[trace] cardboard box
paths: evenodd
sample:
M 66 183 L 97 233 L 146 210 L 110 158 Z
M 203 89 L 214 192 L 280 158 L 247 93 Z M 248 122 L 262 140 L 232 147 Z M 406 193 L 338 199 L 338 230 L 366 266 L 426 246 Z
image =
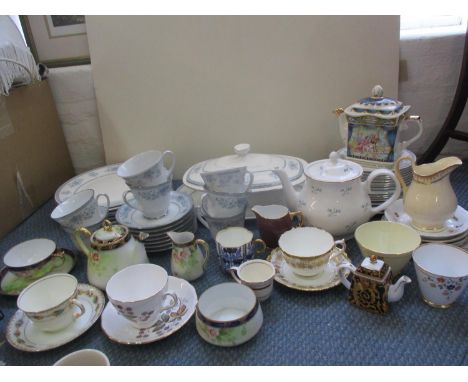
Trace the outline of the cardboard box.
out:
M 62 129 L 58 117 L 54 101 L 47 81 L 41 81 L 30 85 L 12 89 L 9 96 L 0 96 L 0 209 L 1 213 L 0 226 L 0 239 L 55 194 L 57 188 L 68 179 L 74 176 L 74 172 Z

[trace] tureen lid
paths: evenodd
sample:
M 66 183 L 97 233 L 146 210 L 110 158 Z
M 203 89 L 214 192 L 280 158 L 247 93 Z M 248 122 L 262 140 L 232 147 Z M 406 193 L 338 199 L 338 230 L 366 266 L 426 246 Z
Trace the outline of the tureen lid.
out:
M 306 175 L 315 180 L 329 182 L 343 182 L 355 179 L 360 178 L 363 172 L 362 167 L 358 164 L 341 158 L 337 152 L 334 151 L 329 154 L 329 159 L 316 161 L 311 163 L 306 166 L 305 171 Z
M 108 250 L 117 248 L 121 246 L 129 240 L 131 236 L 129 232 L 128 228 L 122 225 L 114 225 L 108 220 L 104 220 L 103 227 L 94 232 L 90 239 L 92 248 L 97 249 L 103 249 Z
M 347 107 L 345 110 L 345 114 L 355 117 L 366 115 L 373 115 L 380 118 L 397 118 L 408 111 L 411 106 L 407 105 L 405 106 L 402 102 L 392 98 L 383 96 L 383 89 L 381 85 L 377 85 L 372 89 L 371 96 L 362 99 L 356 103 Z
M 282 184 L 280 180 L 272 170 L 277 169 L 284 170 L 293 185 L 302 183 L 305 179 L 303 169 L 306 163 L 303 159 L 285 155 L 269 154 L 250 153 L 250 144 L 245 143 L 234 146 L 234 150 L 235 154 L 209 160 L 196 164 L 187 170 L 182 178 L 185 185 L 193 189 L 203 191 L 204 182 L 200 174 L 204 172 L 210 172 L 224 170 L 246 166 L 248 171 L 252 173 L 254 178 L 251 186 L 248 192 L 266 191 L 272 189 L 278 189 L 282 188 Z

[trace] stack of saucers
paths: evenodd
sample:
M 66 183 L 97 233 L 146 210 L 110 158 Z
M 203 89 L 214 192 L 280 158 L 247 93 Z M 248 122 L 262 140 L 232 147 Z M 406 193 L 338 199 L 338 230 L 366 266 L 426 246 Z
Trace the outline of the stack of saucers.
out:
M 410 226 L 419 233 L 423 242 L 450 244 L 461 247 L 465 247 L 466 245 L 468 233 L 468 212 L 463 207 L 458 206 L 452 218 L 448 219 L 443 230 L 438 232 L 432 232 L 420 231 L 411 225 L 411 218 L 404 209 L 403 199 L 399 199 L 390 205 L 386 210 L 382 220 L 397 222 Z
M 380 175 L 374 179 L 371 185 L 371 191 L 369 195 L 373 206 L 374 207 L 379 205 L 391 198 L 395 190 L 395 184 L 392 178 L 387 175 Z M 375 169 L 382 168 L 393 170 L 394 163 L 379 162 L 347 157 L 346 159 L 357 163 L 363 167 L 362 181 L 366 180 L 370 173 Z M 412 180 L 412 162 L 408 160 L 402 160 L 400 163 L 400 172 L 406 184 L 409 185 Z M 401 156 L 402 157 L 410 157 L 414 163 L 416 160 L 416 155 L 412 152 L 408 150 L 403 150 Z M 346 148 L 342 148 L 339 152 L 341 155 L 346 156 Z
M 197 228 L 193 204 L 192 200 L 190 196 L 176 191 L 171 191 L 170 196 L 170 202 L 167 214 L 161 218 L 157 219 L 149 219 L 144 216 L 142 211 L 132 208 L 124 203 L 116 212 L 116 219 L 118 223 L 127 226 L 132 234 L 136 236 L 141 232 L 149 233 L 148 238 L 143 242 L 148 253 L 154 253 L 166 251 L 171 249 L 172 243 L 166 233 L 170 231 L 174 231 L 181 232 L 186 231 L 195 232 Z

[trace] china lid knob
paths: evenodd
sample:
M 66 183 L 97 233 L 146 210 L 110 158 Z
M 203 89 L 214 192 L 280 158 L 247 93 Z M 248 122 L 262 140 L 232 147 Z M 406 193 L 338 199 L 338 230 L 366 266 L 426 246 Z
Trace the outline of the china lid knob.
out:
M 332 151 L 329 156 L 329 159 L 332 165 L 335 166 L 337 165 L 338 161 L 339 158 L 340 160 L 340 156 L 336 151 Z
M 377 85 L 375 86 L 374 86 L 371 93 L 371 97 L 374 98 L 382 98 L 383 96 L 383 87 L 381 85 Z
M 246 143 L 240 143 L 242 144 L 237 144 L 234 148 L 235 153 L 240 156 L 246 156 L 250 151 L 250 144 Z

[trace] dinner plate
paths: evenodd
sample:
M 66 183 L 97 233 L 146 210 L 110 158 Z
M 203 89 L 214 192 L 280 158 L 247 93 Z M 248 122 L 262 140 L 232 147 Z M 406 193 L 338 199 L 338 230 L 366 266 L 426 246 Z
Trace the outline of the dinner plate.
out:
M 84 189 L 92 189 L 95 191 L 95 195 L 102 193 L 108 194 L 110 202 L 109 207 L 111 209 L 119 206 L 123 204 L 122 193 L 129 189 L 124 180 L 117 175 L 117 170 L 121 163 L 118 163 L 94 169 L 78 175 L 68 180 L 58 188 L 55 194 L 55 199 L 57 203 L 61 203 L 73 194 Z M 100 205 L 104 205 L 105 200 L 99 200 Z

